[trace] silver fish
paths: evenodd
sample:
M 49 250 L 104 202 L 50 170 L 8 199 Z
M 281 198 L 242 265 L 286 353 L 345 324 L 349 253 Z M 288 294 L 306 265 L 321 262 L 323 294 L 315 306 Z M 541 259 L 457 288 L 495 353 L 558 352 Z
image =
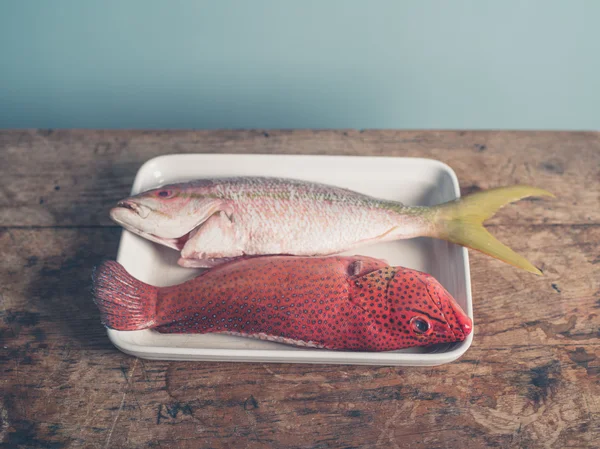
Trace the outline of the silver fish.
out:
M 168 185 L 147 191 L 120 201 L 110 214 L 114 221 L 130 231 L 147 239 L 180 251 L 179 265 L 186 267 L 209 267 L 237 257 L 276 254 L 305 256 L 332 255 L 371 243 L 425 236 L 443 239 L 481 251 L 491 256 L 536 274 L 542 273 L 529 262 L 501 243 L 485 230 L 482 223 L 504 205 L 528 196 L 552 196 L 548 191 L 528 186 L 503 187 L 475 193 L 460 199 L 433 207 L 408 206 L 398 202 L 376 198 L 338 187 L 298 180 L 261 177 L 235 177 L 231 178 L 207 179 Z

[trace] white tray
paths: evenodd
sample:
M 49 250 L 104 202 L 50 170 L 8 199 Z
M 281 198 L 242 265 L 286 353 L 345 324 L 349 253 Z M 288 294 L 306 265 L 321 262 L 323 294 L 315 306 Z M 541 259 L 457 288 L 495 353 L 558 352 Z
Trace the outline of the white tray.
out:
M 161 156 L 148 161 L 138 171 L 132 190 L 132 195 L 168 183 L 216 176 L 274 176 L 294 178 L 340 186 L 377 197 L 400 201 L 410 205 L 434 205 L 460 197 L 458 179 L 451 168 L 436 160 L 413 158 L 278 155 L 178 154 Z M 471 344 L 473 332 L 463 342 L 430 348 L 417 348 L 388 352 L 356 352 L 298 348 L 276 343 L 225 335 L 161 334 L 151 330 L 125 332 L 108 330 L 109 338 L 117 348 L 126 353 L 148 359 L 301 363 L 428 366 L 451 362 L 464 354 Z M 464 248 L 443 241 L 427 238 L 409 240 L 366 246 L 347 253 L 371 256 L 385 259 L 392 265 L 403 266 L 431 273 L 451 293 L 466 313 L 473 319 L 468 254 Z M 133 276 L 145 282 L 159 286 L 178 284 L 197 275 L 200 270 L 180 268 L 176 263 L 179 255 L 176 251 L 148 241 L 127 231 L 123 231 L 117 259 Z

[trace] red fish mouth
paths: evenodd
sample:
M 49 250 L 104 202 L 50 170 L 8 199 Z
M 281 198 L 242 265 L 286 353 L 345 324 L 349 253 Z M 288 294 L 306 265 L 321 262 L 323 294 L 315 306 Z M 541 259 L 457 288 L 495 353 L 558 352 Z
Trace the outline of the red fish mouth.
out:
M 456 314 L 457 320 L 462 331 L 465 337 L 469 335 L 472 331 L 473 329 L 472 325 L 472 321 L 468 316 L 464 315 L 462 316 L 458 314 Z
M 448 295 L 444 298 L 440 298 L 440 300 L 448 302 L 452 313 L 459 327 L 451 326 L 451 330 L 456 338 L 460 341 L 462 341 L 473 331 L 472 322 L 471 318 L 464 313 L 461 308 L 452 296 Z M 440 307 L 440 313 L 444 314 L 444 312 Z
M 459 341 L 463 341 L 472 332 L 473 328 L 471 319 L 463 310 L 451 294 L 442 286 L 436 282 L 437 288 L 429 282 L 427 286 L 427 293 L 429 294 L 430 298 L 437 306 L 439 312 L 444 318 L 446 322 L 450 326 L 450 330 L 454 336 Z M 455 322 L 457 325 L 452 326 L 450 318 L 447 314 L 452 314 Z

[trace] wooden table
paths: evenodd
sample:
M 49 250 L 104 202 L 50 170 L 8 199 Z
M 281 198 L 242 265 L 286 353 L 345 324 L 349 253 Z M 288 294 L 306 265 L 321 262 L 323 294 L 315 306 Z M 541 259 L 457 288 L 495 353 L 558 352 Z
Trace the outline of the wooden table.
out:
M 600 134 L 555 132 L 239 131 L 180 132 L 17 130 L 0 132 L 0 307 L 0 448 L 215 448 L 219 447 L 274 448 L 376 447 L 387 448 L 600 448 Z M 488 223 L 494 234 L 543 270 L 545 276 L 537 277 L 471 251 L 475 325 L 474 344 L 458 362 L 432 368 L 167 362 L 139 360 L 119 352 L 110 344 L 89 293 L 91 268 L 104 259 L 115 258 L 121 230 L 108 219 L 108 208 L 129 192 L 136 171 L 144 161 L 159 154 L 194 152 L 418 156 L 443 160 L 456 171 L 464 194 L 501 185 L 526 183 L 549 189 L 559 197 L 554 200 L 528 200 L 507 207 Z

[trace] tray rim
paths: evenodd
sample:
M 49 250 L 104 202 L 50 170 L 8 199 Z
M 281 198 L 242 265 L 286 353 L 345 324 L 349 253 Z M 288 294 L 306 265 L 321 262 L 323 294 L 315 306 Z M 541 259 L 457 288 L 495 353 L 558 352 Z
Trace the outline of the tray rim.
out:
M 471 345 L 474 337 L 475 327 L 473 322 L 473 330 L 461 344 L 445 352 L 421 353 L 339 351 L 331 350 L 311 350 L 291 351 L 287 349 L 200 348 L 162 346 L 149 346 L 132 343 L 121 338 L 123 332 L 106 328 L 109 339 L 114 346 L 126 354 L 152 360 L 227 362 L 316 364 L 347 365 L 398 366 L 435 366 L 452 362 L 464 355 Z M 181 159 L 192 157 L 230 158 L 273 159 L 308 158 L 325 159 L 369 159 L 379 161 L 389 160 L 419 162 L 436 166 L 444 171 L 450 178 L 453 189 L 452 195 L 457 199 L 461 197 L 458 176 L 448 164 L 433 158 L 411 157 L 342 155 L 299 154 L 236 153 L 168 153 L 151 158 L 143 163 L 136 173 L 130 194 L 137 193 L 147 170 L 164 160 Z M 470 266 L 467 248 L 461 247 L 465 275 L 466 313 L 473 320 L 473 313 Z M 123 236 L 127 231 L 123 229 L 119 242 L 117 261 L 121 260 L 123 249 Z M 416 362 L 415 356 L 422 358 Z

